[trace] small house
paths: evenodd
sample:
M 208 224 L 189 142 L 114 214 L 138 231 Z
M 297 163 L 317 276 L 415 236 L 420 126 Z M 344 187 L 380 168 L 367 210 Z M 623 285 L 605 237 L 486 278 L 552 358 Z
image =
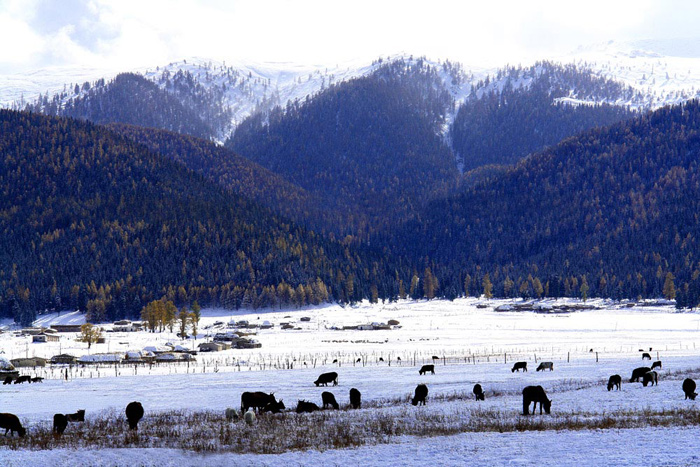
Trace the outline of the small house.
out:
M 133 323 L 129 320 L 121 320 L 113 323 L 113 327 L 112 328 L 114 332 L 134 332 L 135 330 Z
M 41 333 L 32 336 L 32 343 L 36 343 L 59 342 L 60 338 L 58 335 L 50 333 Z
M 223 350 L 223 343 L 219 342 L 210 342 L 208 343 L 202 343 L 198 345 L 198 348 L 200 352 L 217 352 Z

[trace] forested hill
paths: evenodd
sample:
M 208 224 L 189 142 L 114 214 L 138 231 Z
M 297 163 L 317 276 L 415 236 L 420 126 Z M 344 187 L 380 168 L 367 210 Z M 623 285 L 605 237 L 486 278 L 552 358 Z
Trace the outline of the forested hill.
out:
M 371 296 L 371 290 L 384 289 L 378 278 L 398 278 L 396 268 L 388 268 L 384 260 L 323 239 L 271 214 L 269 210 L 231 193 L 186 168 L 92 123 L 0 110 L 0 183 L 3 201 L 0 209 L 0 313 L 29 324 L 37 310 L 75 308 L 88 311 L 88 319 L 97 321 L 137 315 L 146 302 L 166 296 L 181 305 L 197 299 L 201 305 L 241 306 L 273 306 L 278 303 L 316 303 L 330 299 L 349 301 Z
M 485 165 L 513 164 L 532 152 L 537 152 L 566 138 L 592 128 L 606 126 L 632 117 L 636 114 L 628 108 L 629 104 L 644 102 L 644 96 L 624 85 L 607 79 L 594 76 L 590 70 L 570 65 L 560 65 L 549 62 L 542 62 L 527 68 L 511 67 L 501 70 L 495 75 L 475 84 L 470 95 L 459 108 L 450 131 L 451 141 L 456 155 L 466 172 Z
M 267 116 L 259 114 L 249 118 L 240 124 L 226 145 L 236 152 L 287 178 L 312 193 L 318 194 L 329 207 L 350 214 L 340 220 L 336 227 L 360 236 L 412 217 L 427 200 L 445 194 L 457 181 L 458 173 L 452 153 L 441 135 L 447 109 L 453 104 L 453 99 L 442 83 L 438 70 L 421 60 L 411 61 L 398 60 L 383 65 L 370 75 L 331 86 L 311 99 L 276 109 Z
M 219 95 L 205 89 L 193 81 L 191 77 L 183 73 L 173 76 L 164 89 L 140 75 L 132 73 L 122 73 L 109 82 L 100 80 L 92 84 L 86 83 L 81 88 L 76 85 L 75 89 L 49 97 L 43 96 L 33 103 L 26 106 L 26 110 L 50 115 L 72 117 L 102 124 L 111 123 L 121 123 L 168 130 L 208 139 L 212 137 L 220 127 L 230 125 L 230 112 L 224 108 Z
M 206 177 L 223 187 L 253 200 L 293 220 L 298 224 L 322 231 L 324 226 L 333 224 L 342 213 L 332 212 L 323 206 L 318 196 L 312 194 L 250 160 L 236 154 L 232 151 L 209 141 L 173 132 L 122 124 L 111 124 L 107 127 L 112 131 L 143 145 L 150 150 L 165 156 Z
M 554 296 L 582 294 L 583 281 L 588 295 L 612 297 L 660 296 L 668 279 L 672 278 L 682 303 L 691 293 L 690 303 L 698 305 L 700 266 L 700 104 L 695 100 L 681 106 L 661 109 L 651 114 L 571 138 L 553 148 L 527 158 L 512 170 L 455 197 L 434 202 L 426 210 L 422 223 L 414 223 L 393 239 L 399 253 L 434 264 L 442 281 L 441 293 L 452 294 L 463 292 L 467 273 L 472 293 L 481 291 L 483 278 L 487 272 L 497 295 Z

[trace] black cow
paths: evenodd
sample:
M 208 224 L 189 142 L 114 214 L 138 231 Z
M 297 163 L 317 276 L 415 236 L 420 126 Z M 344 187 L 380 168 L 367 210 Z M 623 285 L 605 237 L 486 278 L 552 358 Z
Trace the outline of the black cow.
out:
M 26 382 L 31 383 L 31 377 L 28 375 L 22 375 L 24 376 L 19 376 L 14 382 L 14 384 L 20 384 Z
M 546 369 L 553 371 L 553 362 L 541 362 L 537 368 L 536 367 L 536 371 L 543 371 Z
M 432 360 L 439 360 L 439 357 L 434 355 L 432 356 Z
M 84 420 L 85 411 L 86 410 L 82 409 L 75 412 L 77 413 L 71 414 L 66 414 L 67 420 L 70 422 L 83 422 Z
M 474 385 L 473 390 L 473 394 L 475 395 L 476 401 L 480 401 L 478 400 L 484 401 L 485 399 L 483 390 L 480 384 L 478 384 L 478 383 Z
M 30 381 L 32 383 L 38 383 L 43 382 L 44 377 L 32 377 Z
M 361 358 L 358 358 L 356 361 L 356 363 L 360 363 L 361 362 Z
M 137 430 L 139 421 L 141 420 L 144 414 L 144 410 L 142 404 L 136 401 L 133 401 L 128 404 L 125 411 L 130 430 Z
M 642 352 L 642 360 L 649 359 L 647 360 L 651 360 L 651 357 L 649 353 L 644 352 L 643 354 Z
M 422 405 L 426 405 L 426 400 L 428 393 L 428 387 L 424 384 L 420 384 L 415 388 L 414 396 L 410 403 L 415 406 L 420 404 Z
M 66 415 L 62 414 L 55 414 L 53 418 L 53 432 L 58 435 L 62 435 L 64 432 L 68 424 L 68 419 Z
M 298 403 L 296 410 L 296 413 L 313 413 L 311 412 L 322 410 L 314 403 L 302 400 L 299 400 Z
M 682 388 L 684 392 L 686 401 L 689 397 L 691 400 L 695 400 L 697 393 L 695 392 L 696 384 L 694 380 L 689 378 L 687 378 L 683 381 Z
M 334 364 L 339 362 L 338 361 L 337 359 L 336 359 L 334 359 L 332 363 Z
M 379 357 L 378 361 L 380 362 L 384 362 L 384 359 L 381 357 Z
M 322 373 L 314 383 L 317 387 L 322 384 L 325 386 L 332 382 L 334 387 L 338 385 L 338 374 L 335 372 L 331 372 L 327 373 Z
M 643 379 L 642 383 L 645 388 L 650 382 L 652 386 L 657 385 L 658 387 L 658 376 L 657 372 L 653 371 L 649 371 L 643 375 Z
M 322 394 L 322 398 L 323 408 L 325 409 L 329 406 L 330 406 L 337 410 L 339 409 L 339 405 L 336 400 L 334 396 L 331 392 L 325 391 Z
M 428 365 L 423 365 L 419 371 L 419 375 L 423 375 L 427 373 L 427 372 L 431 372 L 431 374 L 435 374 L 434 365 L 432 364 Z
M 643 377 L 647 372 L 651 371 L 651 367 L 639 367 L 635 369 L 634 368 L 632 375 L 630 379 L 630 382 L 639 382 L 639 379 Z
M 540 414 L 542 414 L 543 409 L 546 414 L 550 414 L 551 404 L 551 400 L 547 398 L 546 394 L 542 386 L 528 386 L 524 388 L 522 392 L 523 396 L 523 415 L 529 415 L 529 406 L 531 402 L 533 402 L 533 406 L 532 410 L 534 415 L 538 401 L 540 404 Z
M 18 417 L 16 415 L 9 413 L 0 413 L 0 429 L 6 428 L 5 435 L 6 437 L 9 431 L 11 437 L 16 431 L 19 437 L 24 437 L 26 433 L 26 429 L 22 427 Z
M 3 384 L 4 385 L 11 384 L 13 380 L 13 376 L 8 376 L 4 379 Z
M 609 377 L 608 383 L 607 386 L 608 391 L 610 391 L 615 387 L 617 387 L 617 390 L 621 390 L 621 376 L 616 374 Z
M 263 407 L 261 411 L 264 413 L 269 412 L 276 414 L 279 413 L 286 408 L 282 400 L 271 402 L 270 402 Z
M 273 393 L 268 394 L 258 391 L 256 392 L 243 392 L 241 396 L 241 413 L 245 414 L 250 407 L 259 412 L 269 404 L 273 404 L 277 402 L 273 394 Z
M 351 388 L 349 392 L 350 403 L 353 408 L 358 410 L 361 406 L 361 395 L 360 391 L 355 388 Z
M 653 370 L 657 368 L 662 368 L 662 362 L 660 361 L 654 361 L 651 367 L 652 371 Z
M 521 369 L 526 372 L 527 372 L 527 362 L 516 362 L 512 368 L 512 370 L 510 371 L 515 372 L 517 369 L 518 373 Z

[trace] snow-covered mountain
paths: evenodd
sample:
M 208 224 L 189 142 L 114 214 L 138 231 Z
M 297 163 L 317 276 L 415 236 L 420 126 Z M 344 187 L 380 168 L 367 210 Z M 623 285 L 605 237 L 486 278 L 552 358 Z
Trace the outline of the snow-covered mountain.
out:
M 120 72 L 132 72 L 140 74 L 165 90 L 174 91 L 173 76 L 184 74 L 190 82 L 213 95 L 220 96 L 231 117 L 229 124 L 217 129 L 213 139 L 224 141 L 240 122 L 257 111 L 266 111 L 277 105 L 285 107 L 289 101 L 304 100 L 331 85 L 372 73 L 380 65 L 381 59 L 371 63 L 355 61 L 328 66 L 303 65 L 291 63 L 222 62 L 200 58 L 192 58 L 157 67 L 128 70 L 110 70 L 80 67 L 55 67 L 26 73 L 0 76 L 0 107 L 22 108 L 40 98 L 47 101 L 56 95 L 63 103 L 87 92 L 84 82 L 94 83 L 102 78 L 106 84 Z M 569 54 L 557 57 L 542 57 L 555 63 L 572 63 L 581 69 L 590 69 L 595 75 L 625 84 L 637 92 L 633 98 L 610 100 L 581 96 L 573 89 L 569 96 L 558 101 L 578 105 L 604 102 L 644 109 L 653 109 L 669 104 L 676 104 L 700 95 L 700 38 L 669 41 L 608 42 L 580 48 Z M 462 65 L 457 63 L 427 60 L 441 73 L 445 86 L 454 97 L 455 107 L 447 110 L 444 130 L 446 135 L 460 104 L 470 96 L 473 86 L 490 76 L 490 89 L 501 87 L 505 82 L 499 82 L 498 70 Z M 529 81 L 524 79 L 511 85 L 527 87 Z M 387 60 L 410 57 L 387 57 Z M 74 92 L 77 83 L 80 92 Z M 482 92 L 489 88 L 481 87 Z
M 289 63 L 222 62 L 198 58 L 188 59 L 149 69 L 123 70 L 139 74 L 169 92 L 178 93 L 183 82 L 196 86 L 210 94 L 220 96 L 231 117 L 230 125 L 218 129 L 214 139 L 224 141 L 240 122 L 255 112 L 268 111 L 278 105 L 286 108 L 287 103 L 296 100 L 302 101 L 330 86 L 372 73 L 384 62 L 401 58 L 412 61 L 412 57 L 394 56 L 369 63 L 363 62 L 349 62 L 331 66 L 312 66 Z M 37 70 L 27 75 L 10 75 L 0 76 L 0 107 L 23 109 L 28 104 L 43 100 L 40 106 L 45 106 L 55 98 L 63 105 L 72 99 L 85 97 L 94 86 L 84 86 L 84 82 L 106 84 L 117 75 L 117 71 L 75 68 Z M 448 62 L 427 61 L 430 65 L 439 70 L 446 87 L 453 95 L 457 104 L 464 100 L 471 90 L 472 83 L 484 78 L 491 71 L 483 68 L 465 71 L 461 65 Z M 448 114 L 448 125 L 451 119 Z
M 655 109 L 665 105 L 681 103 L 700 95 L 700 38 L 671 40 L 649 40 L 630 42 L 619 42 L 613 41 L 580 48 L 566 56 L 555 58 L 557 60 L 591 68 L 600 76 L 624 83 L 648 96 L 650 109 Z

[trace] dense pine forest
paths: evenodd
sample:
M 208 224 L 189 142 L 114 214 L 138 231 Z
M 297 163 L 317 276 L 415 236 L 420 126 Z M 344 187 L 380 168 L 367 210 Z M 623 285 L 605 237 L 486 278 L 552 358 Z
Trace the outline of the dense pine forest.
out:
M 303 226 L 325 233 L 325 227 L 339 221 L 340 213 L 324 206 L 320 197 L 312 194 L 275 173 L 246 158 L 240 156 L 228 149 L 209 141 L 173 132 L 122 124 L 111 124 L 107 127 L 112 131 L 143 145 L 149 150 L 165 156 L 206 177 L 224 188 L 262 204 Z
M 89 319 L 97 321 L 137 315 L 148 301 L 164 297 L 178 304 L 188 304 L 195 300 L 201 304 L 231 307 L 318 303 L 328 300 L 355 301 L 384 289 L 386 281 L 396 282 L 398 273 L 382 257 L 327 240 L 271 213 L 267 208 L 224 189 L 176 163 L 94 124 L 9 111 L 0 111 L 0 179 L 3 203 L 0 215 L 0 305 L 3 315 L 28 324 L 39 310 L 77 308 L 87 312 Z
M 24 110 L 43 113 L 47 115 L 72 117 L 102 124 L 111 123 L 121 123 L 173 131 L 206 139 L 212 138 L 222 128 L 230 127 L 231 111 L 221 104 L 221 91 L 216 89 L 207 90 L 197 83 L 189 73 L 180 72 L 171 76 L 165 74 L 162 84 L 164 89 L 140 75 L 132 73 L 122 73 L 109 82 L 101 80 L 91 84 L 86 82 L 81 86 L 76 84 L 74 89 L 57 94 L 50 98 L 46 95 L 27 105 Z
M 487 281 L 495 295 L 533 297 L 549 296 L 656 297 L 677 297 L 680 306 L 696 306 L 700 300 L 700 258 L 697 253 L 700 229 L 700 104 L 695 100 L 684 105 L 668 108 L 607 128 L 593 130 L 565 141 L 553 148 L 527 158 L 505 174 L 493 177 L 460 195 L 432 202 L 420 222 L 410 222 L 401 233 L 392 237 L 396 253 L 433 266 L 442 283 L 441 293 L 452 296 L 466 292 L 481 294 Z
M 454 150 L 466 172 L 485 165 L 513 164 L 529 154 L 543 149 L 590 128 L 606 126 L 632 117 L 637 113 L 619 105 L 613 105 L 617 101 L 628 102 L 642 100 L 631 89 L 612 81 L 597 77 L 572 65 L 564 66 L 543 61 L 528 68 L 507 68 L 475 85 L 469 97 L 458 109 L 450 134 Z

